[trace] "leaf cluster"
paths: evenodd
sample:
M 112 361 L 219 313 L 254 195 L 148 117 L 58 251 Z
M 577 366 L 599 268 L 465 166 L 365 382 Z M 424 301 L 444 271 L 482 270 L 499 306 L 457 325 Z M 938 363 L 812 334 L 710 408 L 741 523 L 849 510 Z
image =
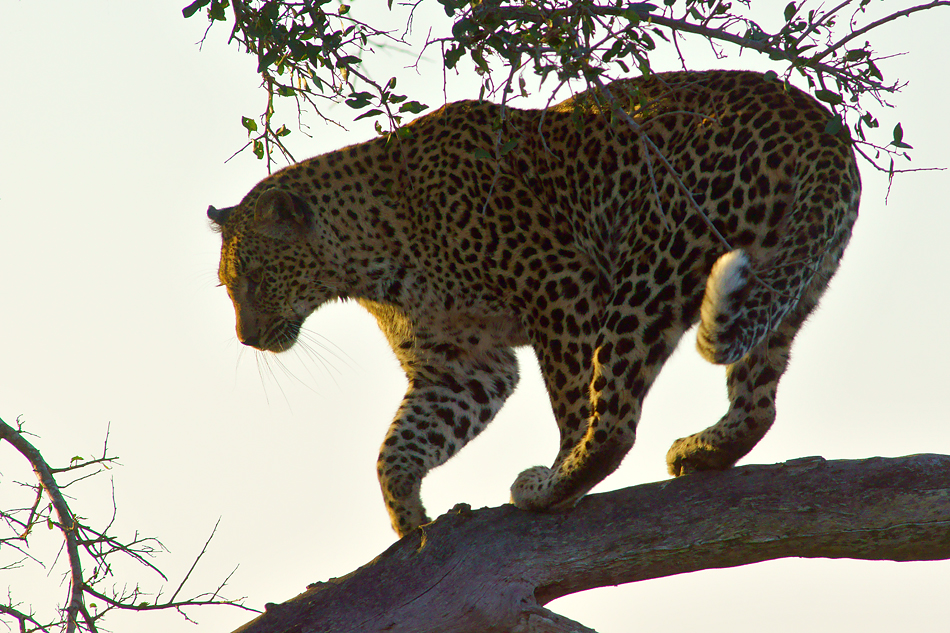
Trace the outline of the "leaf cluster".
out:
M 268 98 L 263 114 L 256 117 L 243 116 L 240 120 L 250 139 L 243 149 L 250 148 L 259 159 L 267 158 L 269 168 L 274 150 L 279 150 L 288 160 L 294 158 L 281 140 L 292 132 L 285 125 L 277 126 L 273 121 L 275 96 L 295 99 L 299 114 L 306 105 L 323 117 L 318 100 L 344 104 L 359 112 L 354 119 L 385 116 L 395 129 L 405 116 L 423 112 L 428 106 L 395 91 L 398 78 L 394 77 L 380 84 L 363 71 L 363 56 L 374 49 L 405 44 L 403 36 L 390 29 L 373 26 L 356 18 L 350 5 L 323 0 L 195 0 L 181 11 L 187 19 L 205 8 L 209 25 L 228 20 L 226 9 L 231 8 L 231 41 L 237 43 L 257 59 L 257 70 Z
M 833 6 L 807 0 L 787 3 L 781 10 L 780 29 L 770 32 L 750 17 L 751 2 L 728 2 L 721 0 L 665 0 L 659 4 L 588 0 L 533 0 L 527 3 L 502 0 L 486 0 L 468 3 L 463 0 L 438 0 L 453 21 L 452 37 L 443 40 L 445 66 L 455 68 L 467 55 L 484 80 L 482 93 L 499 91 L 491 83 L 489 60 L 493 59 L 510 69 L 500 91 L 503 98 L 513 91 L 513 78 L 519 75 L 519 87 L 524 90 L 523 72 L 529 71 L 544 81 L 553 74 L 559 82 L 578 81 L 587 88 L 602 85 L 606 79 L 638 71 L 644 75 L 652 72 L 650 57 L 661 42 L 675 47 L 684 70 L 691 67 L 680 44 L 688 38 L 704 38 L 720 58 L 732 47 L 764 54 L 775 64 L 774 76 L 789 81 L 794 74 L 804 80 L 815 96 L 833 110 L 826 131 L 837 134 L 847 127 L 858 148 L 874 165 L 883 153 L 890 156 L 889 174 L 894 174 L 894 156 L 909 157 L 899 122 L 887 142 L 871 142 L 868 134 L 880 127 L 877 112 L 888 105 L 887 97 L 903 88 L 900 82 L 887 82 L 879 64 L 883 58 L 863 36 L 895 19 L 950 3 L 937 1 L 902 9 L 871 22 L 865 17 L 872 0 L 845 0 Z
M 909 155 L 899 122 L 886 141 L 871 141 L 870 134 L 879 135 L 879 108 L 888 107 L 887 97 L 903 88 L 899 82 L 886 82 L 879 62 L 884 58 L 864 36 L 896 18 L 950 4 L 944 0 L 903 8 L 872 22 L 866 15 L 873 0 L 843 0 L 831 6 L 817 0 L 798 0 L 774 7 L 777 30 L 770 31 L 751 18 L 751 0 L 656 0 L 652 3 L 615 0 L 437 0 L 451 26 L 448 36 L 427 39 L 417 54 L 438 47 L 446 71 L 459 70 L 465 60 L 483 81 L 479 97 L 493 96 L 504 102 L 513 94 L 527 95 L 528 79 L 533 77 L 541 87 L 553 77 L 557 84 L 544 90 L 553 94 L 568 81 L 592 88 L 620 75 L 652 72 L 651 56 L 661 44 L 675 48 L 684 69 L 691 67 L 680 44 L 688 38 L 702 38 L 720 58 L 736 49 L 764 54 L 775 64 L 775 75 L 787 81 L 797 74 L 832 111 L 827 130 L 835 134 L 846 128 L 866 158 L 876 165 L 882 154 L 891 157 L 889 173 L 894 174 L 893 157 Z M 410 46 L 405 37 L 411 28 L 412 12 L 403 33 L 380 27 L 394 14 L 376 14 L 371 22 L 358 21 L 349 5 L 323 0 L 195 0 L 182 11 L 189 18 L 205 7 L 209 23 L 230 22 L 231 37 L 257 58 L 257 69 L 269 99 L 259 129 L 248 116 L 241 120 L 250 137 L 248 145 L 259 158 L 270 157 L 275 146 L 289 156 L 280 139 L 291 131 L 271 125 L 275 96 L 296 99 L 299 113 L 306 103 L 323 116 L 314 99 L 321 97 L 356 109 L 355 119 L 374 117 L 389 121 L 387 130 L 377 121 L 377 131 L 388 134 L 399 127 L 403 115 L 420 113 L 427 106 L 395 91 L 396 76 L 382 83 L 374 82 L 364 54 L 385 46 Z M 410 6 L 414 12 L 425 0 L 416 0 Z

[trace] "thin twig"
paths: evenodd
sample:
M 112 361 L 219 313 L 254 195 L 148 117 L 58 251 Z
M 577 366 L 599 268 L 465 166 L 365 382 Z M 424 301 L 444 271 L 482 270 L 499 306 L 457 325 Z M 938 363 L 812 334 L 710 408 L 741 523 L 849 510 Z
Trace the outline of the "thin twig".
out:
M 920 5 L 896 12 L 869 24 L 864 27 L 853 32 L 825 50 L 810 58 L 809 62 L 818 62 L 828 55 L 833 53 L 842 47 L 847 43 L 884 24 L 899 18 L 908 16 L 916 12 L 930 9 L 940 6 L 950 6 L 950 1 L 946 0 L 936 0 L 926 5 Z

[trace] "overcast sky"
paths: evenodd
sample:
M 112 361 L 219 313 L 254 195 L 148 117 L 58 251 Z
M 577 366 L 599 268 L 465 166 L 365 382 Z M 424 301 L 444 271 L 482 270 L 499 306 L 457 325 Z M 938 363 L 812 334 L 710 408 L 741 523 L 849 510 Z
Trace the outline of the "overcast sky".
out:
M 235 204 L 267 171 L 248 153 L 224 163 L 244 142 L 240 116 L 256 116 L 265 106 L 251 59 L 225 44 L 228 28 L 219 26 L 199 51 L 204 21 L 181 18 L 181 2 L 31 2 L 0 0 L 0 76 L 3 135 L 0 154 L 0 417 L 12 424 L 21 414 L 50 463 L 63 465 L 74 455 L 96 456 L 111 424 L 110 451 L 122 460 L 109 474 L 71 489 L 74 511 L 101 527 L 111 516 L 112 485 L 119 510 L 113 532 L 128 539 L 136 530 L 160 538 L 170 551 L 155 560 L 176 584 L 220 517 L 218 533 L 184 593 L 208 590 L 238 566 L 225 595 L 246 597 L 250 607 L 287 600 L 312 582 L 347 573 L 373 558 L 395 540 L 374 478 L 377 449 L 405 388 L 404 379 L 371 318 L 354 305 L 330 305 L 309 319 L 310 348 L 270 358 L 245 349 L 234 338 L 232 305 L 215 279 L 220 237 L 209 230 L 204 208 Z M 863 164 L 865 195 L 851 247 L 819 311 L 798 338 L 791 367 L 781 387 L 777 425 L 743 463 L 770 463 L 812 455 L 843 459 L 950 451 L 949 279 L 947 273 L 948 171 L 898 176 L 885 206 L 886 178 Z M 783 560 L 730 570 L 715 570 L 579 594 L 549 606 L 603 633 L 694 628 L 715 632 L 933 630 L 933 622 L 946 620 L 946 585 L 950 564 Z M 522 385 L 489 430 L 426 480 L 422 494 L 432 516 L 462 501 L 477 507 L 502 504 L 518 471 L 554 458 L 558 435 L 531 353 L 524 351 Z M 879 51 L 908 54 L 880 64 L 888 77 L 910 83 L 879 118 L 887 130 L 901 121 L 917 167 L 948 167 L 948 8 L 888 24 L 873 36 Z M 727 407 L 722 370 L 699 359 L 689 333 L 647 399 L 637 445 L 617 472 L 597 489 L 610 490 L 666 478 L 664 457 L 671 441 L 715 423 Z M 34 572 L 30 569 L 0 571 L 0 588 L 41 611 L 66 595 L 60 572 Z M 293 127 L 292 147 L 301 159 L 371 137 L 369 125 L 327 126 L 313 116 L 307 137 Z M 0 445 L 0 502 L 4 507 L 31 503 L 12 482 L 31 479 L 25 461 Z M 196 630 L 176 614 L 114 616 L 107 628 L 145 633 Z M 433 107 L 444 100 L 439 60 L 423 59 L 418 77 L 401 70 L 400 88 L 419 90 Z M 206 631 L 231 631 L 252 616 L 222 607 L 190 611 Z M 695 67 L 768 68 L 767 61 L 748 54 L 716 62 L 697 44 Z M 120 566 L 120 580 L 155 591 L 164 583 L 140 567 Z M 477 85 L 465 77 L 449 79 L 448 99 L 477 96 Z M 54 532 L 33 539 L 39 552 L 54 544 Z M 380 12 L 373 0 L 353 9 Z M 331 112 L 344 120 L 352 114 L 343 106 Z M 395 56 L 395 68 L 412 60 Z

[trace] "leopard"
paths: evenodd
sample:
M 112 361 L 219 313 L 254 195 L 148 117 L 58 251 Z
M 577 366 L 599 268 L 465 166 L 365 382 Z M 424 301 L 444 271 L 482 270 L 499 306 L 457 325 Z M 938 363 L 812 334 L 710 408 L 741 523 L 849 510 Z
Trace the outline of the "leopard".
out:
M 561 437 L 552 465 L 531 467 L 518 475 L 509 492 L 515 507 L 536 512 L 568 512 L 595 486 L 615 471 L 633 446 L 645 396 L 684 334 L 698 323 L 695 346 L 702 358 L 725 367 L 729 410 L 709 428 L 674 442 L 665 459 L 672 476 L 730 468 L 756 445 L 775 422 L 777 385 L 788 365 L 791 344 L 837 270 L 857 217 L 861 186 L 852 138 L 822 103 L 774 73 L 714 70 L 659 73 L 604 82 L 546 109 L 522 109 L 485 100 L 454 101 L 407 124 L 396 134 L 381 136 L 287 166 L 263 179 L 235 206 L 206 212 L 222 240 L 218 276 L 234 305 L 239 343 L 264 351 L 279 353 L 293 347 L 309 314 L 332 300 L 354 300 L 375 317 L 409 383 L 380 449 L 376 472 L 393 528 L 400 537 L 430 521 L 421 499 L 421 480 L 484 430 L 519 383 L 516 348 L 533 348 Z

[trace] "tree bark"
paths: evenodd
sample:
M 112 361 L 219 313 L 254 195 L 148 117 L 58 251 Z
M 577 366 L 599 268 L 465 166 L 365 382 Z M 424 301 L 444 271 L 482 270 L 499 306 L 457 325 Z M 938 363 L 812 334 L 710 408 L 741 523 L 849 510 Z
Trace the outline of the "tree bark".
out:
M 584 590 L 712 568 L 723 568 L 791 556 L 905 561 L 950 559 L 950 455 L 917 455 L 903 458 L 830 461 L 815 457 L 766 466 L 745 466 L 718 473 L 706 473 L 585 497 L 572 512 L 534 515 L 509 505 L 472 511 L 463 505 L 400 540 L 373 561 L 344 577 L 312 585 L 303 593 L 280 605 L 268 605 L 266 612 L 234 633 L 385 632 L 389 633 L 582 632 L 591 630 L 541 607 L 559 597 Z

